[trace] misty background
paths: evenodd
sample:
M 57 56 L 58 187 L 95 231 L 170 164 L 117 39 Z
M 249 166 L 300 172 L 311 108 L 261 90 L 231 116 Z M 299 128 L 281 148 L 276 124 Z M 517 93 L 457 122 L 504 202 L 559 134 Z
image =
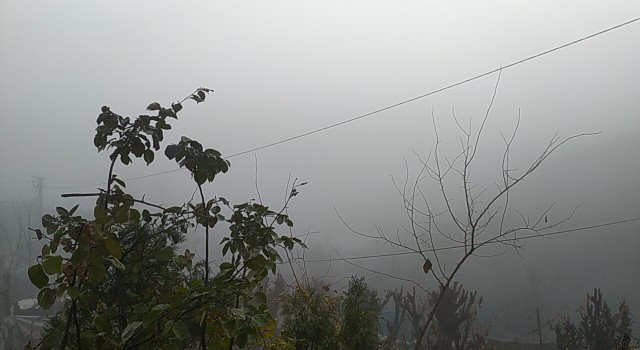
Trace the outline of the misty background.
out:
M 60 199 L 61 193 L 92 192 L 107 179 L 108 153 L 97 154 L 92 142 L 100 106 L 107 105 L 118 114 L 136 117 L 152 101 L 167 105 L 203 86 L 216 90 L 202 105 L 188 104 L 166 134 L 165 145 L 185 135 L 227 156 L 336 123 L 440 88 L 637 17 L 640 3 L 621 1 L 554 2 L 464 1 L 446 3 L 415 1 L 232 2 L 108 1 L 1 1 L 0 16 L 0 219 L 7 228 L 18 231 L 11 205 L 33 199 L 32 175 L 44 177 L 43 212 L 80 203 L 82 213 L 91 214 L 93 199 Z M 498 77 L 497 73 L 345 125 L 279 145 L 231 158 L 231 170 L 206 188 L 207 192 L 240 202 L 259 197 L 274 209 L 283 206 L 288 180 L 308 181 L 288 209 L 295 223 L 294 234 L 308 233 L 306 259 L 309 273 L 325 277 L 338 291 L 352 274 L 366 275 L 368 283 L 379 290 L 412 285 L 369 270 L 413 280 L 430 289 L 437 283 L 423 273 L 419 256 L 382 257 L 352 261 L 368 270 L 334 259 L 402 251 L 382 242 L 355 235 L 340 221 L 336 209 L 352 228 L 375 236 L 377 227 L 392 234 L 408 221 L 393 181 L 418 174 L 420 163 L 414 152 L 426 157 L 433 149 L 435 120 L 443 154 L 453 157 L 460 152 L 460 135 L 452 114 L 476 132 L 487 109 Z M 640 217 L 640 97 L 640 44 L 640 23 L 635 23 L 503 71 L 471 176 L 479 188 L 495 191 L 504 144 L 501 134 L 511 134 L 521 114 L 517 136 L 510 152 L 513 166 L 522 169 L 532 162 L 556 133 L 561 137 L 601 131 L 597 136 L 578 138 L 557 151 L 510 196 L 511 207 L 534 218 L 554 202 L 549 221 L 561 220 L 579 206 L 574 216 L 557 230 L 590 226 Z M 540 308 L 544 320 L 554 320 L 559 313 L 573 315 L 594 288 L 601 288 L 611 307 L 626 299 L 637 319 L 640 312 L 640 221 L 524 241 L 526 248 L 491 258 L 473 258 L 456 278 L 484 298 L 480 318 L 486 324 L 495 321 L 491 333 L 503 338 L 522 336 L 535 327 L 535 308 Z M 128 191 L 153 203 L 178 204 L 188 201 L 195 186 L 185 170 L 128 181 Z M 130 167 L 115 167 L 120 179 L 152 175 L 177 168 L 160 154 L 149 168 L 139 159 Z M 202 234 L 192 234 L 187 246 L 202 252 Z M 425 193 L 437 197 L 436 183 L 424 183 Z M 443 255 L 453 263 L 456 252 Z M 487 255 L 503 249 L 488 247 Z

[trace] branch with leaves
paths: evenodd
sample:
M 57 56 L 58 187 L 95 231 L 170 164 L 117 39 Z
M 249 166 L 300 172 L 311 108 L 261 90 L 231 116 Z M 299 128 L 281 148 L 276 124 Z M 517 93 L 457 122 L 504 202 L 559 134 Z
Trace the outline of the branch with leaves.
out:
M 146 108 L 152 115 L 144 114 L 132 119 L 115 113 L 109 107 L 103 106 L 98 117 L 94 144 L 99 151 L 110 150 L 106 188 L 96 193 L 66 194 L 62 197 L 96 197 L 92 218 L 85 218 L 77 214 L 79 206 L 68 209 L 57 206 L 55 215 L 47 214 L 42 217 L 42 228 L 33 229 L 37 237 L 45 242 L 35 265 L 30 267 L 28 273 L 33 284 L 40 289 L 37 300 L 42 308 L 49 309 L 58 298 L 66 304 L 62 313 L 52 320 L 40 346 L 44 348 L 76 348 L 147 349 L 226 348 L 234 343 L 241 347 L 253 343 L 273 330 L 276 324 L 267 307 L 265 294 L 257 288 L 269 273 L 276 273 L 276 263 L 281 261 L 280 252 L 303 244 L 298 238 L 276 232 L 278 226 L 293 227 L 293 222 L 282 210 L 274 211 L 263 205 L 250 202 L 233 205 L 223 197 L 206 198 L 202 186 L 229 170 L 230 164 L 217 150 L 204 148 L 199 142 L 183 136 L 178 144 L 168 145 L 163 151 L 168 159 L 189 170 L 199 190 L 200 200 L 173 206 L 160 205 L 136 198 L 126 192 L 126 183 L 116 176 L 116 162 L 128 165 L 136 158 L 142 158 L 148 166 L 155 161 L 166 131 L 171 129 L 169 119 L 177 119 L 185 101 L 203 102 L 212 89 L 199 88 L 192 94 L 166 108 L 155 101 Z M 210 229 L 224 221 L 230 229 L 228 236 L 221 235 L 223 261 L 215 272 L 210 267 Z M 196 254 L 186 249 L 181 255 L 178 250 L 189 231 L 201 227 L 205 229 L 205 258 L 196 260 Z

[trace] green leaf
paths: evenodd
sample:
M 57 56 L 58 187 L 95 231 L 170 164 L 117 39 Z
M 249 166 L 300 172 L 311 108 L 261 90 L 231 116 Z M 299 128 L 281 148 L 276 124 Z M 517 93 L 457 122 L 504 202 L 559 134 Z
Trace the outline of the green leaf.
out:
M 189 334 L 189 332 L 187 324 L 182 320 L 177 320 L 179 321 L 174 322 L 172 326 L 172 330 L 178 339 L 185 339 Z
M 72 255 L 71 258 L 71 263 L 74 265 L 78 265 L 87 257 L 89 252 L 87 246 L 83 245 L 80 245 Z
M 119 260 L 114 257 L 109 257 L 108 259 L 112 264 L 115 267 L 119 270 L 121 271 L 125 271 L 125 265 Z
M 79 207 L 79 204 L 76 204 L 69 212 L 70 215 L 73 215 Z
M 40 290 L 37 297 L 38 303 L 42 308 L 46 310 L 50 309 L 53 304 L 54 303 L 56 298 L 56 291 L 50 288 L 45 288 Z
M 118 179 L 115 175 L 112 177 L 112 181 L 118 184 L 124 188 L 126 188 L 126 185 L 124 181 L 120 179 Z
M 94 217 L 97 219 L 99 219 L 107 217 L 108 214 L 107 211 L 102 203 L 97 203 L 95 207 L 94 208 Z
M 206 182 L 208 175 L 206 171 L 204 170 L 197 170 L 194 174 L 194 179 L 198 185 L 202 185 L 205 181 Z
M 69 216 L 69 212 L 65 208 L 61 207 L 56 207 L 56 212 L 61 216 Z
M 177 145 L 173 144 L 169 145 L 165 148 L 165 156 L 169 159 L 171 160 L 175 158 L 178 153 L 180 149 L 181 148 Z
M 148 327 L 151 324 L 157 320 L 157 316 L 161 313 L 161 310 L 155 310 L 153 309 L 149 311 L 143 316 L 142 322 L 144 327 Z
M 66 284 L 59 283 L 58 286 L 56 290 L 56 297 L 62 297 L 67 290 L 67 288 Z M 58 280 L 57 278 L 56 283 L 58 283 L 59 279 Z M 64 278 L 63 276 L 62 278 Z
M 229 347 L 229 342 L 230 342 L 229 338 L 227 338 L 219 339 L 219 338 L 215 336 L 211 338 L 211 339 L 208 346 L 208 350 L 227 350 Z
M 220 271 L 222 271 L 231 270 L 235 268 L 235 267 L 232 263 L 228 262 L 223 262 L 223 263 L 219 265 Z
M 257 292 L 254 296 L 254 298 L 258 303 L 263 304 L 267 301 L 265 293 L 261 292 Z
M 182 111 L 183 105 L 182 107 L 181 103 L 173 103 L 172 106 L 172 108 L 176 113 L 180 111 L 181 109 Z
M 103 315 L 98 315 L 94 318 L 93 323 L 93 324 L 99 332 L 110 332 L 111 330 L 109 319 L 107 315 L 101 314 Z
M 106 142 L 102 140 L 104 139 L 103 137 L 100 133 L 96 133 L 96 134 L 94 137 L 94 146 L 99 149 L 103 148 Z
M 51 349 L 58 348 L 62 342 L 64 335 L 64 329 L 60 328 L 56 328 L 46 332 L 42 341 L 40 348 L 43 349 Z
M 144 152 L 143 157 L 147 165 L 148 165 L 153 162 L 154 158 L 154 153 L 152 150 L 148 149 L 145 151 Z
M 159 111 L 159 116 L 162 117 L 169 117 L 176 118 L 177 120 L 177 116 L 175 112 L 171 109 L 161 108 Z
M 168 246 L 159 250 L 156 254 L 156 258 L 160 261 L 167 261 L 173 256 L 174 252 L 172 247 Z
M 30 280 L 37 288 L 41 289 L 48 285 L 49 281 L 48 277 L 45 273 L 41 265 L 37 264 L 32 266 L 28 270 L 28 275 Z
M 246 332 L 241 332 L 237 335 L 236 340 L 237 344 L 240 349 L 244 348 L 247 342 L 248 336 Z
M 129 165 L 127 164 L 131 163 L 131 158 L 130 158 L 128 153 L 121 153 L 120 156 L 121 162 L 125 165 Z
M 101 282 L 104 278 L 106 274 L 106 270 L 103 264 L 101 262 L 99 263 L 92 263 L 88 268 L 88 272 L 89 274 L 87 278 L 89 282 L 95 285 Z
M 47 256 L 43 258 L 42 267 L 42 268 L 47 275 L 53 275 L 59 273 L 62 265 L 62 257 L 58 255 L 54 256 Z
M 123 344 L 127 342 L 135 333 L 141 326 L 142 322 L 138 321 L 134 321 L 134 322 L 129 323 L 122 333 L 122 342 Z
M 122 249 L 118 242 L 116 241 L 112 238 L 108 238 L 104 240 L 104 242 L 105 248 L 109 251 L 114 258 L 118 259 L 118 260 L 122 258 Z
M 42 221 L 42 226 L 47 227 L 54 225 L 56 221 L 54 217 L 53 216 L 49 214 L 45 214 L 42 218 L 41 223 Z
M 153 111 L 154 110 L 159 110 L 161 109 L 161 105 L 157 102 L 153 102 L 155 103 L 152 103 L 147 106 L 147 110 Z
M 137 157 L 141 157 L 143 154 L 145 150 L 145 147 L 141 141 L 137 140 L 135 141 L 131 147 L 131 150 L 133 154 Z

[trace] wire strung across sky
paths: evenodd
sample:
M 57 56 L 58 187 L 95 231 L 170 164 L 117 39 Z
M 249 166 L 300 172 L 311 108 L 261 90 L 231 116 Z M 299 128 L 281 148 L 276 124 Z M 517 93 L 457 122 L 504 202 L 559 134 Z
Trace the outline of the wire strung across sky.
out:
M 0 181 L 0 184 L 14 184 L 27 183 L 31 183 L 35 181 L 36 180 L 24 180 L 20 181 Z
M 633 19 L 605 29 L 580 38 L 555 47 L 527 57 L 511 63 L 443 87 L 387 106 L 332 124 L 277 141 L 226 156 L 227 159 L 258 151 L 318 133 L 378 114 L 385 111 L 407 104 L 450 89 L 484 77 L 500 71 L 508 69 L 526 62 L 532 60 L 584 41 L 631 24 L 640 20 L 640 16 Z M 126 181 L 137 180 L 179 171 L 184 168 L 178 168 L 161 172 L 125 179 L 122 180 Z M 64 186 L 48 186 L 49 189 L 63 189 L 89 187 L 105 185 L 105 182 L 84 185 Z
M 536 238 L 552 236 L 586 230 L 622 224 L 636 221 L 640 221 L 640 217 L 633 218 L 593 225 L 580 227 L 545 233 L 539 233 L 517 237 L 517 240 L 524 240 Z M 400 252 L 376 254 L 350 257 L 333 258 L 310 260 L 304 260 L 305 263 L 335 262 L 344 261 L 390 257 L 417 254 L 419 253 L 415 251 L 404 251 Z M 455 245 L 453 246 L 437 247 L 433 249 L 424 250 L 423 253 L 428 253 L 434 251 L 444 251 L 464 248 L 464 245 Z M 489 242 L 488 244 L 500 244 L 500 241 Z M 282 263 L 289 263 L 289 260 Z M 302 259 L 293 259 L 297 261 Z

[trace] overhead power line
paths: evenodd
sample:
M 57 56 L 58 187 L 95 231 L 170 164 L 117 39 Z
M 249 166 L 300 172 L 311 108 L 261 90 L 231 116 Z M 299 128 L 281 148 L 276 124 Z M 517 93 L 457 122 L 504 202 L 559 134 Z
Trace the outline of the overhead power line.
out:
M 503 66 L 463 80 L 449 85 L 423 94 L 373 111 L 336 123 L 317 129 L 271 143 L 233 154 L 227 158 L 229 158 L 253 152 L 298 139 L 352 122 L 361 119 L 369 117 L 387 110 L 395 108 L 444 91 L 498 72 L 537 58 L 589 39 L 630 24 L 639 20 L 640 17 L 634 19 L 578 39 L 553 48 Z
M 479 79 L 497 72 L 508 69 L 526 62 L 549 54 L 562 49 L 626 26 L 638 21 L 640 21 L 640 16 L 633 19 L 605 29 L 566 43 L 527 57 L 508 64 L 446 86 L 378 109 L 339 122 L 283 139 L 236 153 L 226 157 L 227 159 L 254 152 L 282 144 L 331 129 L 362 119 L 373 116 L 380 113 L 427 97 Z M 165 174 L 182 170 L 181 168 L 170 170 L 122 180 L 126 181 L 141 179 Z M 103 185 L 106 183 L 97 183 L 92 184 L 69 186 L 56 186 L 48 188 L 75 188 L 97 186 Z
M 184 168 L 176 168 L 178 169 L 174 169 L 156 173 L 141 176 L 124 179 L 121 180 L 126 181 L 128 181 L 141 179 L 151 177 L 184 170 Z M 65 186 L 49 186 L 46 188 L 53 189 L 68 189 L 86 187 L 102 186 L 106 185 L 106 182 L 100 182 L 102 183 L 97 183 L 81 185 Z
M 557 231 L 546 233 L 534 234 L 517 237 L 517 240 L 526 240 L 536 238 L 552 236 L 586 230 L 621 224 L 636 221 L 640 221 L 640 217 L 626 219 L 605 223 Z M 305 263 L 336 262 L 342 261 L 359 260 L 400 256 L 418 254 L 418 252 L 412 251 L 402 251 L 404 252 L 387 253 L 348 257 L 310 260 L 304 260 Z M 451 246 L 439 247 L 433 249 L 424 250 L 423 253 L 428 253 L 434 251 L 445 251 L 465 248 L 464 245 L 455 245 Z M 502 244 L 502 242 L 496 241 L 488 244 Z
M 14 184 L 27 183 L 31 183 L 35 180 L 24 180 L 22 181 L 0 181 L 0 184 Z

